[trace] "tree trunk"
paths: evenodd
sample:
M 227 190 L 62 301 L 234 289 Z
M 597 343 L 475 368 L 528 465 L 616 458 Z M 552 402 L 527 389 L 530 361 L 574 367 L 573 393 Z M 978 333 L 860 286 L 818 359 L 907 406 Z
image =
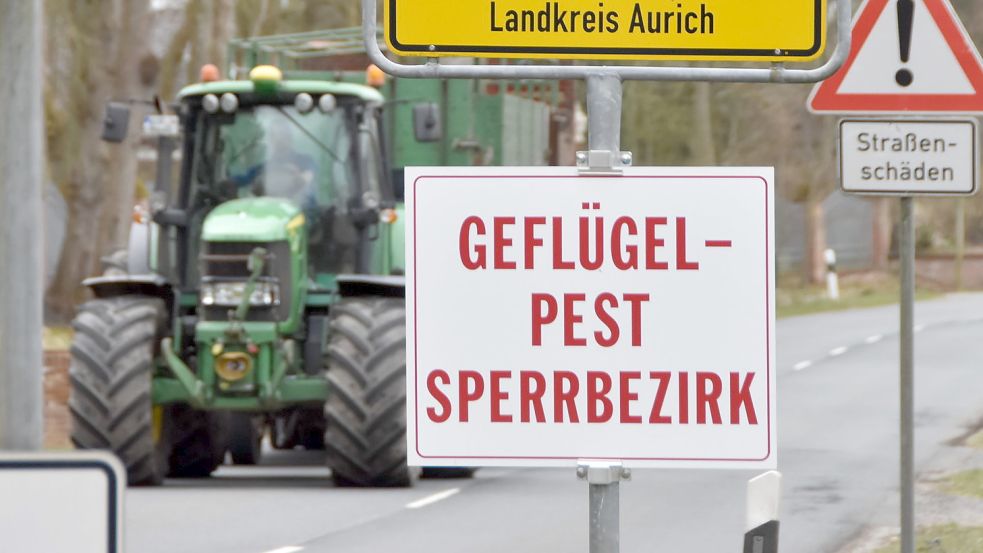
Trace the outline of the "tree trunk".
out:
M 889 198 L 878 198 L 871 201 L 873 205 L 872 252 L 871 266 L 874 270 L 881 271 L 885 271 L 888 269 L 892 230 L 891 217 L 891 204 Z
M 823 203 L 821 199 L 810 197 L 805 205 L 806 225 L 806 254 L 804 258 L 804 271 L 807 282 L 814 284 L 820 284 L 824 282 L 826 272 L 824 254 L 827 247 L 825 221 Z
M 224 74 L 227 63 L 227 45 L 233 34 L 234 20 L 234 9 L 233 0 L 214 0 L 213 7 L 211 42 L 209 50 L 209 61 L 221 68 Z
M 46 311 L 57 323 L 71 319 L 75 305 L 85 297 L 80 280 L 98 271 L 105 214 L 106 176 L 110 171 L 106 149 L 100 140 L 105 103 L 111 92 L 111 84 L 106 76 L 115 57 L 114 40 L 118 35 L 116 6 L 112 0 L 101 0 L 95 6 L 68 1 L 47 6 L 46 18 L 57 23 L 58 33 L 48 33 L 48 59 L 59 75 L 65 76 L 49 87 L 50 101 L 63 112 L 64 128 L 59 129 L 68 139 L 51 154 L 62 167 L 69 167 L 70 171 L 51 171 L 61 180 L 56 183 L 65 195 L 69 210 L 66 238 L 55 277 L 46 295 Z M 49 128 L 49 136 L 59 140 L 59 132 L 52 135 Z
M 136 153 L 142 139 L 139 124 L 148 110 L 146 104 L 134 103 L 129 136 L 124 143 L 109 147 L 109 166 L 114 169 L 105 174 L 105 186 L 106 194 L 103 199 L 108 215 L 103 220 L 103 233 L 100 256 L 125 248 L 128 242 L 134 204 L 137 172 Z M 140 81 L 139 62 L 146 51 L 143 39 L 148 27 L 147 2 L 131 2 L 123 0 L 122 5 L 122 25 L 119 30 L 114 76 L 114 95 L 124 100 L 140 100 L 149 99 L 150 95 Z
M 70 172 L 54 172 L 61 181 L 57 183 L 65 195 L 69 208 L 68 232 L 56 275 L 46 297 L 47 312 L 58 322 L 71 319 L 75 307 L 86 295 L 80 284 L 85 277 L 101 272 L 100 258 L 126 245 L 134 199 L 136 167 L 135 149 L 139 141 L 139 124 L 144 110 L 137 105 L 130 126 L 130 136 L 126 143 L 107 147 L 100 141 L 106 100 L 129 100 L 148 96 L 140 83 L 139 63 L 144 49 L 148 14 L 146 3 L 123 0 L 101 0 L 95 5 L 67 2 L 49 7 L 48 17 L 59 23 L 60 33 L 49 33 L 49 60 L 59 65 L 68 65 L 64 72 L 82 78 L 80 83 L 68 82 L 64 87 L 53 85 L 49 88 L 55 102 L 65 111 L 67 134 L 72 138 L 60 146 L 55 158 L 60 165 L 70 167 Z M 77 41 L 65 40 L 62 35 L 78 37 Z

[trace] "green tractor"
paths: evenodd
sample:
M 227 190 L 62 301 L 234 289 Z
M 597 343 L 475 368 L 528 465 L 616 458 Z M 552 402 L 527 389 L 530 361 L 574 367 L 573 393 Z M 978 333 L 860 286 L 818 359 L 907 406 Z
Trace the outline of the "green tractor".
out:
M 77 448 L 111 450 L 124 462 L 131 484 L 155 485 L 167 477 L 208 477 L 230 452 L 234 463 L 257 463 L 261 438 L 268 432 L 274 448 L 324 449 L 335 482 L 353 486 L 406 486 L 417 476 L 406 463 L 404 261 L 402 215 L 379 127 L 384 98 L 374 87 L 327 81 L 285 80 L 274 66 L 254 68 L 249 80 L 204 82 L 182 89 L 175 107 L 180 129 L 159 133 L 157 183 L 151 199 L 151 222 L 133 235 L 121 269 L 84 281 L 95 298 L 82 306 L 74 323 L 70 405 L 73 441 Z M 106 140 L 122 141 L 129 109 L 116 104 L 107 110 Z M 181 171 L 172 179 L 170 166 L 179 157 Z

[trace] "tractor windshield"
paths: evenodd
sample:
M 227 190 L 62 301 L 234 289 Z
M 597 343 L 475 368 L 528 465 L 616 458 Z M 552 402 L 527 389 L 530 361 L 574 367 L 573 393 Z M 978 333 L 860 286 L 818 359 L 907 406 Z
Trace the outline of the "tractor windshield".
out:
M 233 113 L 207 113 L 202 109 L 193 110 L 188 128 L 184 178 L 188 184 L 181 200 L 189 215 L 189 259 L 195 259 L 202 221 L 211 209 L 228 200 L 253 196 L 266 196 L 290 199 L 303 211 L 308 222 L 311 272 L 335 274 L 356 271 L 365 237 L 365 207 L 379 199 L 381 160 L 375 140 L 375 113 L 360 102 L 339 98 L 336 108 L 326 112 L 316 108 L 302 113 L 292 103 L 243 105 Z M 193 262 L 185 265 L 185 282 L 197 283 L 197 269 Z
M 195 153 L 194 186 L 203 197 L 212 196 L 221 201 L 245 196 L 273 196 L 292 200 L 314 221 L 322 208 L 349 206 L 353 197 L 358 197 L 353 121 L 344 108 L 325 113 L 315 110 L 302 115 L 293 106 L 261 105 L 241 110 L 232 115 L 210 115 L 202 113 Z

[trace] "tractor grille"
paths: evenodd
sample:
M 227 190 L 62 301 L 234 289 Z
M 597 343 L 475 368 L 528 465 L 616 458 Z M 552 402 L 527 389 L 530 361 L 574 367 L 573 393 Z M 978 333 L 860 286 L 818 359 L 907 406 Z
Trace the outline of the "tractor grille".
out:
M 255 248 L 264 248 L 270 254 L 265 262 L 261 278 L 265 280 L 274 279 L 279 285 L 279 304 L 271 306 L 250 306 L 246 321 L 281 321 L 289 319 L 292 276 L 289 244 L 285 241 L 268 243 L 250 242 L 206 242 L 200 261 L 202 279 L 214 281 L 247 281 L 251 273 L 248 267 L 248 258 Z M 202 319 L 208 321 L 227 321 L 231 307 L 226 306 L 207 306 L 201 305 Z

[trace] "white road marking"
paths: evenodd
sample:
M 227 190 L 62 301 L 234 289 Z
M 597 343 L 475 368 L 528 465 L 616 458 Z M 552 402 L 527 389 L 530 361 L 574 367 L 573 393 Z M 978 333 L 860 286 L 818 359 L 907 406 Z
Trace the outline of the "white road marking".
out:
M 802 361 L 794 365 L 793 368 L 794 371 L 800 371 L 804 370 L 808 368 L 812 365 L 812 361 L 806 360 L 807 361 Z
M 287 546 L 264 552 L 265 553 L 296 553 L 303 550 L 305 548 L 298 546 Z
M 865 339 L 865 343 L 868 344 L 873 344 L 878 342 L 882 340 L 883 339 L 883 335 L 872 335 Z
M 440 492 L 439 492 L 410 503 L 406 505 L 406 509 L 418 509 L 430 505 L 448 498 L 460 492 L 460 488 L 453 488 Z
M 829 351 L 829 356 L 834 357 L 844 354 L 848 349 L 847 347 L 843 346 L 832 349 L 832 350 Z

